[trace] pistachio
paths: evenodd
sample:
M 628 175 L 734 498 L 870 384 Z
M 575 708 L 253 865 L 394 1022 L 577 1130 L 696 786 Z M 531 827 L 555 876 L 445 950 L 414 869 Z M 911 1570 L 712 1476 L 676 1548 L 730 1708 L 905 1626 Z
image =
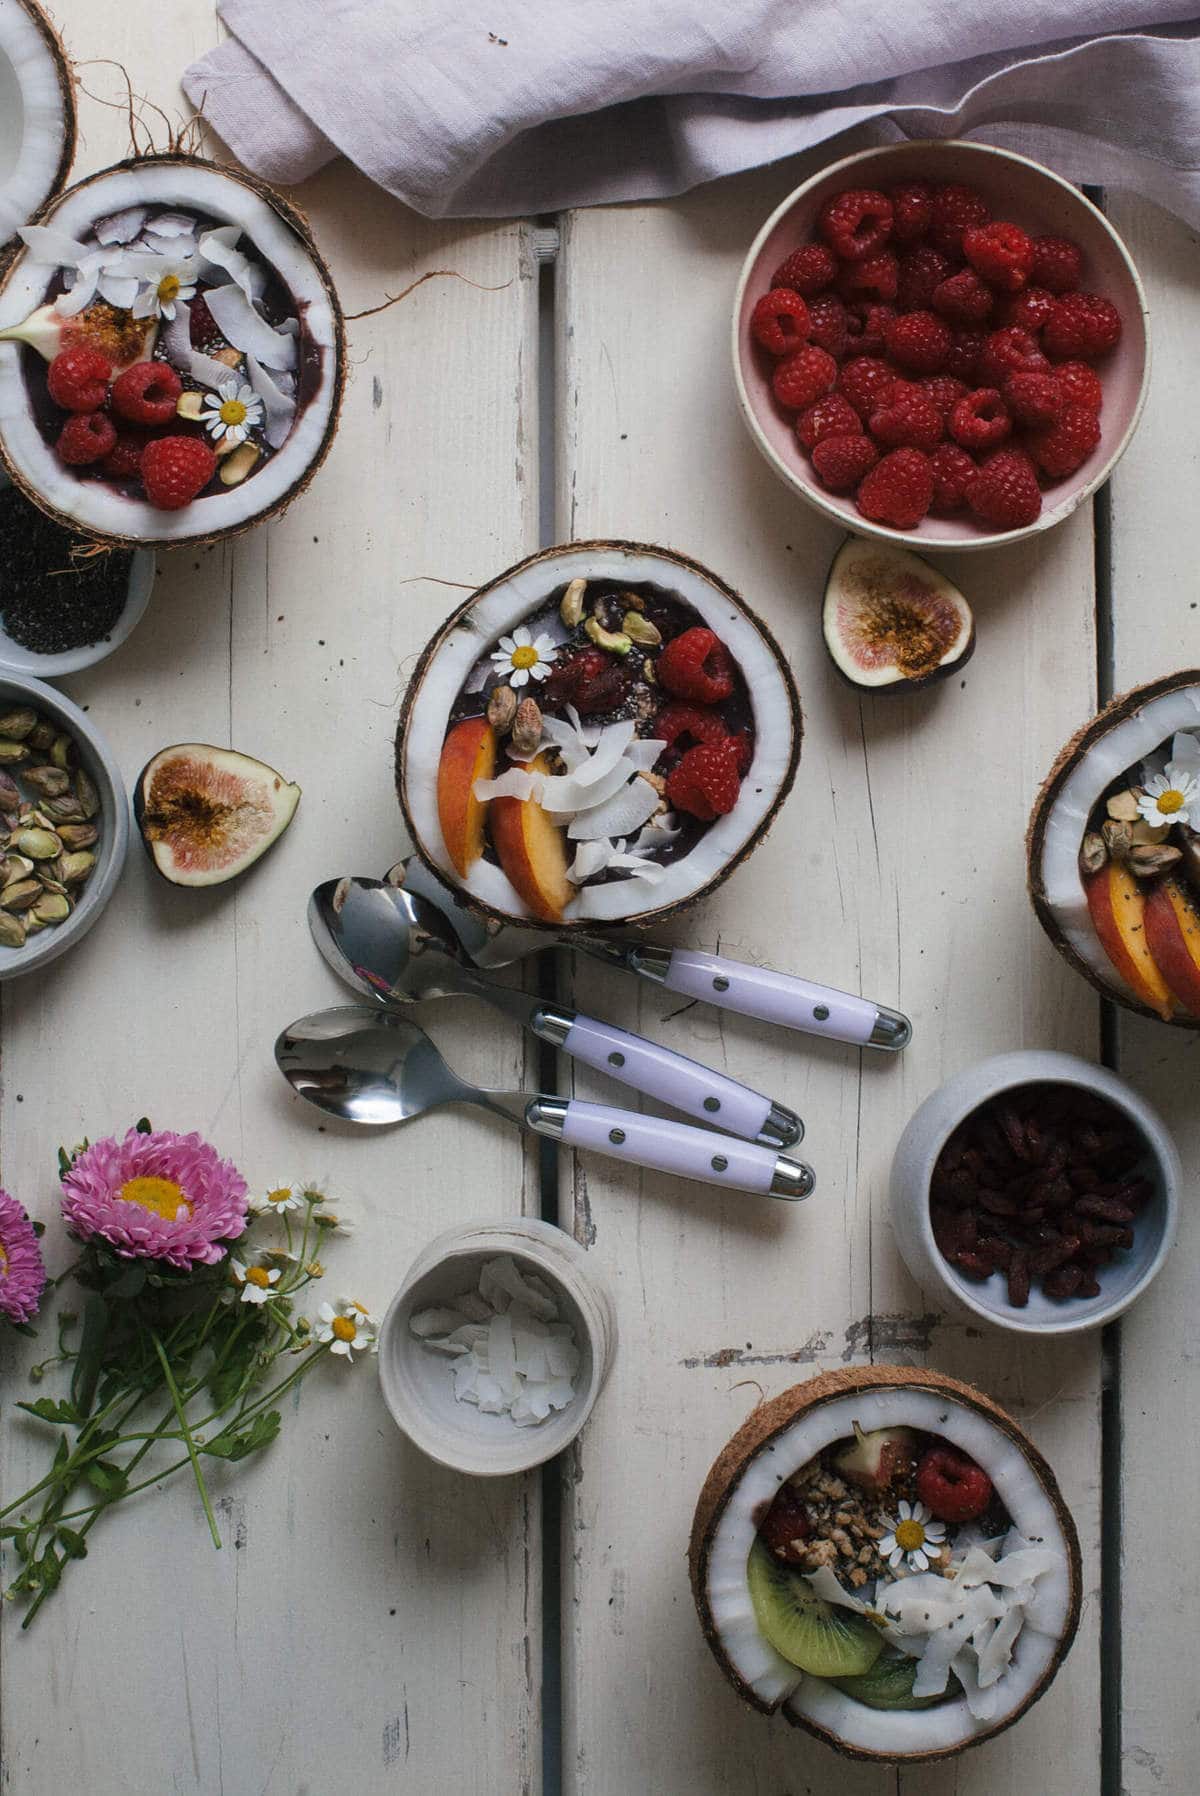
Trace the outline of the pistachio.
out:
M 1116 821 L 1131 823 L 1135 822 L 1139 815 L 1137 793 L 1131 789 L 1116 794 L 1108 799 L 1106 808 L 1108 817 Z
M 81 884 L 89 877 L 96 864 L 96 856 L 87 850 L 65 854 L 56 864 L 61 881 L 66 885 Z
M 46 923 L 41 919 L 37 918 L 31 910 L 19 919 L 23 924 L 27 935 L 32 935 L 41 931 L 47 927 Z
M 77 752 L 73 741 L 67 734 L 58 734 L 50 747 L 50 759 L 54 766 L 65 771 L 73 770 L 77 762 Z
M 222 484 L 226 486 L 234 486 L 239 484 L 249 475 L 261 453 L 259 446 L 251 442 L 244 442 L 234 448 L 222 462 L 219 477 Z
M 1131 848 L 1128 859 L 1130 868 L 1138 877 L 1147 878 L 1164 873 L 1183 859 L 1180 849 L 1167 845 L 1152 845 L 1138 844 Z
M 0 736 L 24 741 L 38 724 L 37 713 L 28 707 L 19 707 L 0 714 Z
M 1130 822 L 1110 819 L 1103 823 L 1101 832 L 1103 840 L 1113 858 L 1117 860 L 1127 860 L 1132 846 L 1132 828 Z
M 14 882 L 0 890 L 0 908 L 11 913 L 28 909 L 41 897 L 43 890 L 41 882 L 34 878 Z
M 1171 824 L 1154 825 L 1140 817 L 1132 826 L 1132 842 L 1136 845 L 1156 845 L 1165 841 L 1170 833 Z
M 227 346 L 213 352 L 213 359 L 224 363 L 232 369 L 240 366 L 242 359 L 242 353 L 232 346 Z
M 100 798 L 94 783 L 84 770 L 80 768 L 75 775 L 75 791 L 85 819 L 89 820 L 96 815 L 100 808 Z
M 58 733 L 55 725 L 46 719 L 40 719 L 26 738 L 29 747 L 35 752 L 44 754 L 50 750 Z
M 513 752 L 520 757 L 532 755 L 540 743 L 542 732 L 542 714 L 535 700 L 527 697 L 518 704 L 511 734 L 511 747 Z
M 559 609 L 562 622 L 570 629 L 576 628 L 582 620 L 584 596 L 587 582 L 582 578 L 575 578 L 568 585 L 561 601 Z
M 1108 861 L 1108 848 L 1102 835 L 1096 832 L 1089 832 L 1083 837 L 1079 858 L 1080 870 L 1086 875 L 1096 874 Z
M 4 737 L 0 737 L 0 765 L 15 765 L 30 759 L 30 750 L 24 741 Z
M 27 878 L 35 872 L 35 863 L 29 857 L 10 853 L 5 855 L 0 868 L 0 886 L 5 886 Z
M 80 799 L 72 793 L 65 793 L 61 797 L 45 800 L 43 806 L 31 815 L 39 827 L 54 827 L 63 822 L 79 822 L 84 820 L 86 813 Z
M 26 926 L 19 917 L 0 911 L 0 946 L 16 948 L 22 946 L 26 939 Z
M 58 875 L 62 865 L 62 858 L 52 863 L 41 863 L 37 869 L 37 876 L 44 890 L 67 896 L 67 886 Z
M 660 630 L 649 620 L 635 611 L 629 611 L 624 614 L 622 630 L 634 643 L 653 646 L 661 645 L 662 639 Z
M 486 712 L 487 720 L 498 735 L 504 736 L 511 728 L 516 715 L 518 702 L 515 691 L 509 686 L 501 684 L 492 690 Z
M 48 798 L 61 797 L 70 787 L 70 778 L 66 772 L 55 766 L 37 766 L 26 769 L 22 776 L 26 784 L 39 794 Z
M 607 631 L 596 616 L 590 616 L 585 620 L 584 627 L 587 635 L 600 648 L 623 656 L 629 653 L 633 645 L 630 636 L 624 633 Z
M 658 681 L 655 665 L 650 659 L 644 659 L 640 678 L 649 685 L 656 685 Z
M 90 848 L 98 842 L 99 833 L 94 824 L 86 823 L 63 823 L 56 831 L 67 851 L 76 851 Z
M 54 924 L 65 920 L 71 913 L 73 908 L 70 898 L 54 892 L 44 892 L 32 908 L 34 917 L 46 924 Z
M 26 828 L 19 831 L 14 839 L 12 846 L 17 852 L 37 861 L 57 859 L 64 849 L 61 840 L 53 831 L 37 828 Z
M 0 770 L 0 809 L 5 813 L 13 812 L 19 813 L 22 801 L 20 791 L 12 777 Z
M 176 412 L 179 417 L 192 421 L 198 421 L 204 408 L 205 399 L 203 394 L 198 391 L 185 391 L 180 394 L 176 404 Z

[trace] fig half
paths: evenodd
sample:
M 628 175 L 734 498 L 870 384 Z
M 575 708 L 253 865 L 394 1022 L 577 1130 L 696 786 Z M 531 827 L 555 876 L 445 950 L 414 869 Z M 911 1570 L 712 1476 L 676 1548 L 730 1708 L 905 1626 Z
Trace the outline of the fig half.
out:
M 823 631 L 826 647 L 839 673 L 856 687 L 878 692 L 912 689 L 946 677 L 967 663 L 975 647 L 974 619 L 962 592 L 921 557 L 904 549 L 851 536 L 840 546 L 827 576 L 823 612 Z
M 134 810 L 143 841 L 158 872 L 171 883 L 190 887 L 220 884 L 242 873 L 268 850 L 290 824 L 302 793 L 268 765 L 242 753 L 205 744 L 187 743 L 163 748 L 144 768 L 135 787 Z

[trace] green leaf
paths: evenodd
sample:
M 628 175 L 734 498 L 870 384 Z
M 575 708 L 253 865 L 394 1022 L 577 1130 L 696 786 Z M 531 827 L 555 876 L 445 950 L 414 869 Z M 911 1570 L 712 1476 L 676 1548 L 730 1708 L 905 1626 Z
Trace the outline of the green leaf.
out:
M 82 1330 L 71 1386 L 71 1398 L 81 1415 L 86 1417 L 90 1413 L 100 1373 L 102 1358 L 109 1328 L 109 1312 L 103 1296 L 98 1291 L 88 1290 L 84 1295 Z
M 106 1296 L 123 1299 L 137 1296 L 145 1286 L 147 1278 L 147 1267 L 145 1262 L 137 1261 L 130 1265 L 106 1287 Z
M 143 1115 L 134 1126 L 137 1133 L 149 1134 L 153 1132 L 151 1124 L 148 1118 Z
M 46 1422 L 62 1424 L 79 1424 L 83 1419 L 75 1405 L 65 1400 L 55 1400 L 48 1398 L 43 1398 L 31 1403 L 21 1402 L 14 1406 Z
M 201 1446 L 201 1452 L 236 1462 L 273 1442 L 280 1431 L 281 1415 L 278 1409 L 258 1414 L 246 1430 L 227 1429 Z
M 56 1588 L 60 1580 L 62 1567 L 62 1563 L 54 1552 L 53 1546 L 50 1546 L 35 1564 L 39 1575 L 39 1580 L 44 1590 L 50 1591 Z
M 60 1436 L 52 1465 L 52 1470 L 57 1471 L 64 1465 L 70 1457 L 70 1449 L 69 1444 L 65 1436 Z
M 123 1494 L 128 1484 L 128 1476 L 124 1469 L 110 1461 L 96 1460 L 89 1463 L 85 1469 L 84 1476 L 90 1484 L 104 1495 L 110 1497 L 117 1497 Z
M 87 1542 L 82 1534 L 59 1523 L 56 1529 L 56 1536 L 66 1559 L 81 1559 L 87 1556 Z

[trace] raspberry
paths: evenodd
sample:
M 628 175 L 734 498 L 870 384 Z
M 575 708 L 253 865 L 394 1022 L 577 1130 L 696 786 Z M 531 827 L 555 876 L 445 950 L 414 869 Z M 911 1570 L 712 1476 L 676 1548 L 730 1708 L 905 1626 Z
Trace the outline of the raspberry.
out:
M 947 258 L 929 246 L 921 246 L 907 252 L 899 258 L 897 301 L 903 311 L 924 310 L 930 307 L 935 289 L 951 274 L 951 265 Z
M 920 381 L 920 385 L 945 418 L 958 400 L 966 396 L 968 389 L 964 382 L 948 375 L 927 376 Z
M 1056 373 L 1026 370 L 1016 372 L 1005 382 L 1003 390 L 1005 400 L 1014 419 L 1019 423 L 1039 426 L 1051 423 L 1061 414 L 1064 404 L 1062 385 Z
M 932 219 L 932 189 L 925 181 L 915 181 L 898 185 L 890 191 L 893 213 L 893 236 L 899 242 L 912 242 L 924 236 L 929 230 Z
M 946 359 L 944 372 L 968 383 L 973 382 L 977 374 L 985 342 L 985 336 L 982 331 L 974 329 L 960 329 L 953 332 L 951 347 Z
M 1006 448 L 995 452 L 974 474 L 967 486 L 967 498 L 971 509 L 980 520 L 999 530 L 1019 528 L 1033 523 L 1040 514 L 1042 502 L 1035 469 L 1028 456 L 1018 449 Z
M 730 697 L 734 689 L 733 664 L 727 648 L 711 630 L 701 626 L 693 626 L 668 642 L 659 655 L 657 669 L 659 682 L 674 695 L 699 704 L 716 704 Z
M 851 346 L 856 355 L 881 356 L 885 353 L 887 328 L 899 315 L 894 307 L 884 303 L 859 303 L 851 306 L 848 321 L 851 337 Z
M 994 306 L 994 295 L 973 269 L 964 269 L 939 284 L 932 297 L 933 309 L 943 317 L 957 324 L 981 324 L 987 320 Z
M 806 297 L 812 296 L 829 286 L 837 273 L 837 262 L 831 250 L 824 244 L 811 243 L 802 246 L 791 253 L 775 272 L 772 281 L 772 288 L 789 288 Z
M 838 277 L 837 287 L 840 294 L 845 300 L 872 299 L 887 303 L 896 299 L 898 287 L 899 269 L 897 258 L 890 252 L 884 251 L 858 262 L 845 265 Z
M 728 739 L 734 746 L 736 753 L 736 764 L 739 777 L 744 778 L 752 764 L 754 749 L 754 739 L 752 731 L 748 728 L 731 735 Z
M 871 256 L 885 244 L 891 233 L 893 221 L 892 204 L 886 195 L 876 190 L 847 190 L 833 196 L 822 206 L 817 223 L 819 232 L 840 259 L 847 262 L 859 262 Z
M 117 440 L 115 427 L 106 415 L 97 411 L 88 414 L 76 413 L 67 419 L 55 445 L 57 456 L 65 464 L 71 466 L 83 466 L 100 460 L 108 454 Z
M 1078 287 L 1082 270 L 1082 251 L 1073 241 L 1051 236 L 1041 236 L 1034 239 L 1034 258 L 1032 278 L 1039 286 L 1056 295 L 1072 291 Z
M 949 432 L 956 442 L 968 449 L 977 451 L 995 447 L 1012 433 L 1012 419 L 999 391 L 993 388 L 981 388 L 970 393 L 953 407 L 948 420 Z
M 967 260 L 990 285 L 1006 292 L 1017 292 L 1027 284 L 1033 270 L 1035 257 L 1033 241 L 1026 232 L 1014 224 L 998 221 L 969 228 L 963 233 L 962 250 Z
M 82 345 L 62 351 L 51 361 L 47 374 L 47 386 L 50 398 L 60 409 L 80 413 L 93 413 L 104 403 L 112 368 L 109 358 L 96 348 Z
M 992 1483 L 984 1470 L 968 1456 L 946 1447 L 933 1447 L 926 1451 L 917 1465 L 916 1484 L 918 1497 L 940 1520 L 953 1523 L 966 1523 L 977 1519 L 985 1511 L 992 1496 Z
M 1057 364 L 1055 371 L 1065 403 L 1085 405 L 1098 413 L 1102 410 L 1102 387 L 1098 376 L 1085 362 L 1070 361 Z
M 681 754 L 691 747 L 727 740 L 729 733 L 717 711 L 705 706 L 697 706 L 673 700 L 663 706 L 654 721 L 652 734 L 669 745 L 677 747 Z
M 119 432 L 113 447 L 102 461 L 102 472 L 114 479 L 137 479 L 140 474 L 140 462 L 146 439 L 140 434 Z
M 822 438 L 812 450 L 813 466 L 823 485 L 833 493 L 851 492 L 878 462 L 879 453 L 874 443 L 860 431 Z
M 895 373 L 887 363 L 878 358 L 869 356 L 856 356 L 843 364 L 838 381 L 838 389 L 861 416 L 865 417 L 882 403 L 896 379 Z
M 940 441 L 944 433 L 944 416 L 933 400 L 915 383 L 899 379 L 894 384 L 884 403 L 870 414 L 869 429 L 876 440 L 888 447 L 910 447 L 929 450 Z
M 990 209 L 977 189 L 964 185 L 951 184 L 934 187 L 932 199 L 931 237 L 935 247 L 946 254 L 961 254 L 963 234 L 967 229 L 987 223 L 990 218 Z
M 174 435 L 155 439 L 147 444 L 141 458 L 140 471 L 149 503 L 161 509 L 172 510 L 181 509 L 200 493 L 212 477 L 216 466 L 216 456 L 199 437 Z
M 944 443 L 937 446 L 929 456 L 934 478 L 934 491 L 930 511 L 938 515 L 949 515 L 963 509 L 967 502 L 967 485 L 976 472 L 976 466 L 970 455 L 955 443 Z
M 823 349 L 837 360 L 845 354 L 849 337 L 848 316 L 843 302 L 834 294 L 821 294 L 809 303 L 809 343 Z
M 934 478 L 929 456 L 914 448 L 900 448 L 887 455 L 867 474 L 857 492 L 858 509 L 869 519 L 898 528 L 911 528 L 918 524 L 929 510 L 933 495 Z
M 1044 328 L 1043 341 L 1048 354 L 1064 359 L 1081 358 L 1087 360 L 1104 354 L 1115 346 L 1121 335 L 1121 318 L 1111 302 L 1096 294 L 1074 292 L 1057 298 Z
M 796 435 L 804 447 L 810 450 L 826 436 L 858 433 L 861 427 L 857 412 L 841 394 L 835 392 L 827 395 L 801 414 L 796 421 Z
M 750 315 L 750 331 L 759 345 L 773 355 L 780 356 L 791 353 L 800 347 L 807 337 L 809 324 L 808 307 L 800 295 L 788 288 L 771 289 L 757 301 Z
M 629 691 L 629 680 L 621 663 L 598 648 L 586 647 L 555 661 L 545 687 L 547 699 L 559 704 L 573 703 L 581 715 L 597 715 L 616 710 L 624 701 Z
M 985 341 L 979 365 L 979 372 L 984 384 L 1000 388 L 1009 375 L 1020 370 L 1037 369 L 1043 371 L 1048 367 L 1047 359 L 1039 350 L 1036 339 L 1028 332 L 1017 326 L 1007 326 L 990 334 Z
M 1040 333 L 1046 323 L 1054 304 L 1054 296 L 1045 287 L 1031 286 L 1010 298 L 1005 305 L 1001 318 L 1003 325 L 1018 326 L 1034 336 Z
M 1049 478 L 1058 479 L 1074 473 L 1097 447 L 1101 434 L 1098 414 L 1088 406 L 1073 403 L 1063 409 L 1061 416 L 1044 428 L 1030 432 L 1028 439 L 1028 450 L 1034 461 Z
M 899 318 L 886 330 L 887 351 L 902 368 L 918 373 L 933 374 L 940 371 L 950 350 L 953 335 L 948 326 L 931 311 L 913 311 Z
M 810 344 L 776 363 L 772 379 L 773 391 L 780 404 L 791 410 L 803 410 L 833 388 L 838 372 L 837 363 L 825 350 Z
M 723 742 L 701 745 L 688 750 L 667 778 L 666 797 L 675 808 L 705 821 L 711 821 L 732 811 L 737 801 L 740 785 L 738 745 L 727 737 Z
M 133 422 L 149 425 L 167 423 L 176 415 L 176 403 L 182 390 L 182 383 L 174 368 L 168 363 L 160 361 L 147 361 L 134 364 L 123 372 L 112 385 L 112 408 L 121 416 Z

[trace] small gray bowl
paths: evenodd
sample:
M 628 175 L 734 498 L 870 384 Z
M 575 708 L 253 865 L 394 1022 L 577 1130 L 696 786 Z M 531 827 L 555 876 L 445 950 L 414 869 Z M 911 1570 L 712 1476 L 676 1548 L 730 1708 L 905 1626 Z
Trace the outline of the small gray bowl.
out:
M 0 712 L 25 704 L 45 715 L 76 741 L 82 767 L 91 776 L 100 797 L 99 840 L 96 847 L 97 863 L 71 915 L 61 924 L 41 930 L 19 948 L 0 947 L 0 982 L 23 975 L 48 964 L 76 943 L 90 929 L 114 892 L 127 856 L 130 828 L 128 799 L 118 764 L 95 726 L 79 708 L 56 689 L 35 679 L 0 671 Z M 19 782 L 20 767 L 13 770 Z
M 1133 1089 L 1108 1070 L 1071 1055 L 1041 1050 L 1023 1050 L 990 1058 L 952 1078 L 919 1107 L 902 1135 L 893 1162 L 890 1181 L 892 1222 L 898 1248 L 913 1277 L 927 1290 L 939 1290 L 957 1307 L 997 1327 L 1024 1334 L 1068 1335 L 1097 1328 L 1117 1317 L 1139 1297 L 1161 1269 L 1175 1237 L 1182 1170 L 1176 1146 L 1160 1117 Z M 1041 1082 L 1080 1087 L 1110 1102 L 1135 1125 L 1147 1146 L 1143 1173 L 1155 1184 L 1155 1194 L 1134 1222 L 1134 1246 L 1095 1273 L 1101 1288 L 1098 1297 L 1053 1300 L 1034 1287 L 1024 1309 L 1011 1305 L 1001 1273 L 984 1282 L 971 1281 L 944 1258 L 933 1238 L 929 1197 L 932 1174 L 943 1145 L 956 1127 L 985 1102 L 1006 1091 Z

